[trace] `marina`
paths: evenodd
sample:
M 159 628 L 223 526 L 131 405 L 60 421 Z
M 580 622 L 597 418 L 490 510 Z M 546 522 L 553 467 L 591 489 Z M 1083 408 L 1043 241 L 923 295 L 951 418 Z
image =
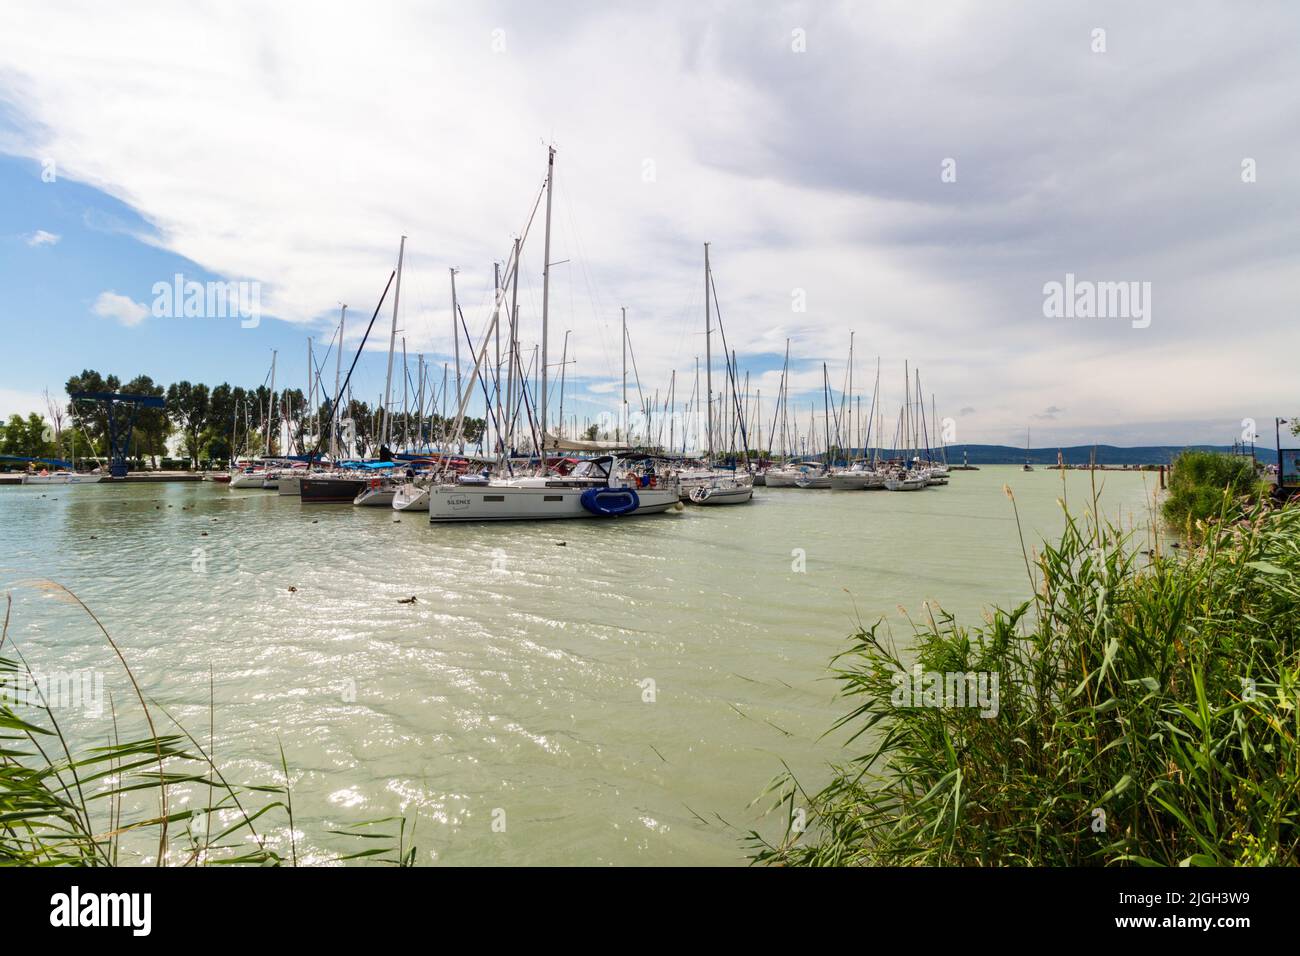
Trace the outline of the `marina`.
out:
M 0 8 L 0 274 L 6 313 L 0 369 L 0 894 L 12 948 L 72 928 L 175 947 L 203 932 L 243 944 L 370 945 L 408 912 L 450 909 L 457 926 L 543 927 L 556 895 L 512 892 L 535 869 L 591 915 L 627 916 L 632 883 L 744 883 L 760 913 L 793 913 L 800 869 L 867 897 L 896 924 L 963 931 L 1125 936 L 1127 929 L 1233 930 L 1287 926 L 1285 873 L 1300 865 L 1300 445 L 1295 308 L 1300 7 L 1283 3 L 929 3 L 684 0 L 647 4 L 258 3 L 105 5 L 9 0 Z M 678 927 L 659 900 L 633 908 L 663 935 Z M 229 913 L 209 932 L 199 910 Z

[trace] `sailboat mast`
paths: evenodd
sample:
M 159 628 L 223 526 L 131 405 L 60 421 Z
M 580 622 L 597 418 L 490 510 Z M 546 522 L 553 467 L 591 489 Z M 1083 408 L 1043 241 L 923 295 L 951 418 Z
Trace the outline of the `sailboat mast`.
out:
M 562 349 L 561 372 L 561 378 L 559 398 L 560 403 L 557 430 L 558 437 L 563 438 L 564 422 L 564 396 L 566 375 L 567 357 L 567 343 L 569 336 L 571 330 L 566 330 Z
M 552 201 L 554 174 L 554 160 L 555 150 L 553 146 L 548 148 L 548 165 L 546 199 L 542 315 L 540 412 L 540 422 L 542 462 L 543 474 L 547 470 L 545 452 L 547 421 L 547 376 L 549 300 L 550 253 L 551 235 Z
M 623 395 L 619 408 L 619 435 L 616 440 L 626 442 L 629 446 L 632 442 L 628 436 L 628 308 L 624 305 L 623 310 Z
M 307 356 L 308 360 L 307 367 L 307 388 L 302 413 L 302 427 L 300 431 L 301 444 L 303 453 L 307 453 L 307 420 L 310 412 L 313 395 L 313 366 L 312 337 L 307 338 Z
M 340 402 L 341 366 L 344 328 L 347 305 L 342 303 L 338 339 L 336 349 L 336 377 L 334 393 L 334 400 L 336 404 Z M 337 463 L 339 456 L 338 433 L 339 411 L 336 407 L 331 409 L 331 457 L 333 462 Z
M 406 341 L 405 336 L 402 336 L 402 353 L 403 357 L 402 374 L 402 412 L 403 416 L 401 440 L 404 448 L 408 443 L 409 432 L 408 391 L 407 387 L 408 375 Z
M 273 356 L 270 381 L 270 391 L 268 397 L 268 409 L 266 433 L 266 457 L 270 456 L 272 449 L 272 428 L 274 420 L 275 394 L 276 350 L 273 350 Z
M 462 394 L 462 381 L 459 342 L 458 315 L 458 303 L 455 279 L 456 271 L 455 267 L 449 267 L 451 294 L 451 322 L 453 338 L 453 353 L 455 368 L 455 385 L 458 397 Z M 463 455 L 464 449 L 463 438 L 459 445 L 459 450 Z
M 518 278 L 520 267 L 520 250 L 521 240 L 517 237 L 514 242 L 514 260 L 509 330 L 507 349 L 507 362 L 506 433 L 505 445 L 503 454 L 509 456 L 512 450 L 515 412 L 514 399 L 514 386 L 516 371 L 517 343 L 517 324 L 518 310 L 517 306 Z
M 391 420 L 389 406 L 391 391 L 391 382 L 396 341 L 399 302 L 404 252 L 405 235 L 402 235 L 399 246 L 399 258 L 397 266 L 393 313 L 390 335 L 390 344 L 388 356 L 386 381 L 383 399 L 383 417 L 382 440 L 384 445 L 389 445 L 391 437 Z
M 494 313 L 493 317 L 495 361 L 494 376 L 493 401 L 498 410 L 498 414 L 495 419 L 497 432 L 495 440 L 499 451 L 501 447 L 500 421 L 501 401 L 500 387 L 501 371 L 500 332 L 499 316 L 501 301 L 500 272 L 500 263 L 494 260 Z
M 704 246 L 705 266 L 705 291 L 706 337 L 707 430 L 707 453 L 711 462 L 714 454 L 713 404 L 713 395 L 711 373 L 711 327 L 709 242 L 705 242 Z

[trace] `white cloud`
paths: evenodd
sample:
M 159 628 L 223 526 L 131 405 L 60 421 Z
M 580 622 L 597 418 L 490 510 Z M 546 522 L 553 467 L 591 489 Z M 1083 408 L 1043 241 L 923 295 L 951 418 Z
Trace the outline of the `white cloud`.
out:
M 449 265 L 473 336 L 481 336 L 495 259 L 504 259 L 542 179 L 545 139 L 559 145 L 553 257 L 550 363 L 558 362 L 561 330 L 571 328 L 569 381 L 592 379 L 591 392 L 621 376 L 619 309 L 624 304 L 642 385 L 663 390 L 675 368 L 680 396 L 703 355 L 702 242 L 711 246 L 729 344 L 748 365 L 758 353 L 777 366 L 788 336 L 801 418 L 820 398 L 822 358 L 838 386 L 853 328 L 860 384 L 871 384 L 875 354 L 883 356 L 888 417 L 898 410 L 904 357 L 919 365 L 941 411 L 977 407 L 963 439 L 1011 437 L 1052 401 L 1080 422 L 1267 417 L 1293 398 L 1292 233 L 1297 178 L 1284 172 L 1297 147 L 1292 10 L 1277 4 L 1244 19 L 1229 4 L 1206 3 L 1172 40 L 1168 11 L 1103 2 L 1085 23 L 1051 5 L 949 3 L 940 12 L 911 5 L 798 3 L 743 6 L 706 0 L 638 6 L 488 4 L 420 7 L 378 3 L 361 18 L 343 1 L 299 6 L 133 4 L 106 15 L 96 2 L 67 2 L 52 16 L 43 0 L 8 0 L 0 10 L 0 102 L 9 105 L 17 130 L 0 149 L 59 162 L 60 175 L 87 182 L 125 201 L 157 228 L 157 242 L 221 276 L 263 282 L 263 312 L 300 323 L 335 322 L 336 301 L 347 301 L 353 342 L 395 262 L 398 235 L 409 234 L 400 323 L 411 351 L 450 351 Z M 1097 280 L 1152 280 L 1157 305 L 1151 329 L 1043 319 L 1041 287 L 1069 271 Z M 519 288 L 524 352 L 540 328 L 540 220 L 526 249 Z M 1108 24 L 1110 53 L 1089 52 L 1091 20 Z M 119 321 L 139 323 L 144 308 L 119 295 Z M 1259 159 L 1259 183 L 1240 182 L 1241 156 Z M 956 157 L 958 181 L 941 183 L 940 162 Z M 807 29 L 807 53 L 790 50 L 794 26 Z M 775 397 L 772 373 L 761 376 L 765 402 Z M 794 289 L 806 295 L 807 312 L 792 311 Z
M 56 245 L 60 240 L 62 236 L 38 229 L 33 233 L 26 237 L 26 242 L 29 247 L 35 247 L 43 245 Z
M 145 305 L 112 291 L 105 291 L 100 293 L 92 307 L 92 311 L 100 317 L 117 319 L 123 326 L 134 327 L 148 317 L 149 311 Z

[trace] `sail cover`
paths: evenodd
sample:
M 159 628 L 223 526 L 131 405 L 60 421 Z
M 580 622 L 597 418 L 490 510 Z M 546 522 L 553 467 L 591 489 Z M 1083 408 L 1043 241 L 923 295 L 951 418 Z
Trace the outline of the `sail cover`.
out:
M 547 450 L 578 451 L 616 451 L 625 449 L 629 447 L 625 442 L 591 441 L 560 438 L 551 433 L 546 433 L 545 446 Z

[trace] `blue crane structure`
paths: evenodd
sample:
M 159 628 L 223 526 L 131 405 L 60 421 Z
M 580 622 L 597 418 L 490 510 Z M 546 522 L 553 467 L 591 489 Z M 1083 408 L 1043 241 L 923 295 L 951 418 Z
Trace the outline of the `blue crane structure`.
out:
M 94 402 L 103 406 L 106 415 L 109 443 L 109 469 L 111 478 L 125 478 L 128 472 L 127 459 L 133 428 L 140 407 L 165 408 L 165 401 L 162 397 L 119 393 L 76 392 L 69 396 L 75 402 Z M 124 419 L 119 421 L 119 406 L 129 406 L 129 413 L 122 411 Z

